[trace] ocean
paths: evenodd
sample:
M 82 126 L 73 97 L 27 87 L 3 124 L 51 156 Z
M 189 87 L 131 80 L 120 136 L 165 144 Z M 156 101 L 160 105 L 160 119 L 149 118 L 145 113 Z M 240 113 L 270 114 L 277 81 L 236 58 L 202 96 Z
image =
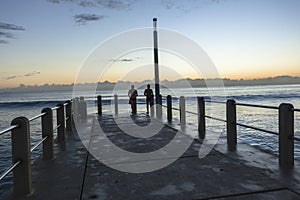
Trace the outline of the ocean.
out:
M 9 126 L 11 122 L 15 117 L 23 116 L 30 118 L 41 113 L 41 110 L 46 107 L 55 107 L 58 103 L 62 103 L 72 98 L 72 92 L 41 92 L 37 93 L 0 93 L 0 130 Z M 295 108 L 300 108 L 300 85 L 272 85 L 270 86 L 234 86 L 222 88 L 214 88 L 214 94 L 218 94 L 216 98 L 221 100 L 232 99 L 239 103 L 257 104 L 271 106 L 278 106 L 282 103 L 289 103 L 293 104 Z M 271 110 L 269 109 L 237 106 L 237 122 L 273 131 L 278 133 L 278 110 Z M 87 91 L 82 93 L 87 102 L 88 108 L 88 113 L 96 113 L 97 109 L 95 100 L 97 95 L 101 94 L 103 97 L 103 113 L 112 113 L 114 108 L 114 101 L 112 95 L 119 94 L 119 113 L 130 114 L 130 107 L 128 103 L 127 90 L 119 90 L 117 91 L 102 91 L 95 94 Z M 278 154 L 278 136 L 249 129 L 238 126 L 238 142 L 247 143 L 255 147 L 276 155 Z M 175 88 L 171 90 L 162 88 L 161 93 L 164 98 L 170 93 L 173 97 L 173 107 L 178 108 L 178 100 L 179 96 L 185 96 L 186 100 L 186 111 L 197 112 L 197 96 L 201 96 L 210 99 L 209 91 L 205 88 Z M 11 165 L 11 147 L 10 132 L 0 136 L 0 175 Z M 225 119 L 226 115 L 225 110 L 226 104 L 206 103 L 206 114 Z M 213 120 L 206 119 L 207 127 L 207 135 L 211 132 L 219 132 L 223 138 L 226 134 L 226 123 Z M 34 121 L 30 123 L 31 135 L 31 144 L 33 145 L 41 139 L 41 130 L 40 119 Z M 186 114 L 188 133 L 193 137 L 197 137 L 197 116 L 192 114 Z M 138 88 L 138 92 L 141 97 L 138 98 L 138 113 L 146 113 L 145 100 L 143 93 L 144 88 Z M 12 185 L 12 175 L 8 175 L 4 180 L 0 181 L 0 194 Z M 295 136 L 300 138 L 300 112 L 295 112 Z M 295 159 L 300 161 L 300 143 L 295 140 Z M 41 147 L 32 153 L 32 160 L 35 160 L 41 153 Z M 173 115 L 175 125 L 179 120 L 179 112 L 174 110 Z M 166 111 L 164 108 L 164 120 L 166 120 Z M 166 99 L 163 98 L 163 104 L 166 104 Z M 221 95 L 224 91 L 225 96 Z

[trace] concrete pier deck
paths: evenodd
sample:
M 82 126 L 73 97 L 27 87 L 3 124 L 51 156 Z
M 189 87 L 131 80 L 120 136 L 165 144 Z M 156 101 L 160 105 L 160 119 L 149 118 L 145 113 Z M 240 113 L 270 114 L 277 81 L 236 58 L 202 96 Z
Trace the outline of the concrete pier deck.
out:
M 297 162 L 293 170 L 283 170 L 279 168 L 278 158 L 254 148 L 246 144 L 238 144 L 236 152 L 227 152 L 227 144 L 219 144 L 205 157 L 199 160 L 198 151 L 202 144 L 200 140 L 193 140 L 192 144 L 182 156 L 170 165 L 156 171 L 145 173 L 131 173 L 119 171 L 105 165 L 88 152 L 77 134 L 73 133 L 67 135 L 65 144 L 56 145 L 56 158 L 49 161 L 37 160 L 32 166 L 33 194 L 20 199 L 116 199 L 214 199 L 300 199 L 300 167 Z M 131 118 L 127 115 L 120 115 L 116 118 L 111 115 L 103 115 L 102 117 L 94 116 L 89 116 L 87 122 L 83 123 L 80 131 L 86 131 L 83 143 L 88 143 L 90 148 L 95 148 L 100 152 L 104 152 L 108 149 L 96 142 L 103 139 L 98 135 L 99 131 L 98 121 L 109 139 L 120 148 L 131 152 L 142 153 L 156 150 L 167 144 L 177 133 L 176 129 L 165 125 L 157 135 L 144 139 L 138 139 L 124 133 L 118 126 L 115 120 L 124 127 L 132 125 L 126 123 Z M 135 162 L 129 162 L 123 157 L 114 154 L 105 161 L 113 166 L 127 165 L 134 168 L 140 162 L 151 163 L 151 160 L 139 160 Z M 131 119 L 140 126 L 146 126 L 151 119 L 147 115 L 139 114 Z M 3 199 L 18 199 L 11 192 Z M 180 135 L 180 140 L 190 140 L 184 135 Z M 174 156 L 170 154 L 170 159 Z M 161 159 L 169 159 L 165 157 Z

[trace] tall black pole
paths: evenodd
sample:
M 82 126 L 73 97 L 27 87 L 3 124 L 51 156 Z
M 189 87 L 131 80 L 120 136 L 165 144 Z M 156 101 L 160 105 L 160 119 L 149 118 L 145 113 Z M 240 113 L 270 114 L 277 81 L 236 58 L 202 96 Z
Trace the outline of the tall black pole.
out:
M 155 80 L 155 94 L 156 104 L 158 104 L 160 103 L 159 98 L 160 93 L 159 78 L 158 60 L 158 45 L 157 28 L 157 18 L 153 18 L 153 29 L 154 47 L 154 60 L 155 66 L 154 64 Z

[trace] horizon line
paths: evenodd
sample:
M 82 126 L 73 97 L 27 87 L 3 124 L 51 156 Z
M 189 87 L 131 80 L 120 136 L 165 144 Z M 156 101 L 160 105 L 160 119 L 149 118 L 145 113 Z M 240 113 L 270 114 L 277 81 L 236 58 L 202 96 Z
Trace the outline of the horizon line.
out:
M 190 78 L 185 78 L 174 80 L 169 80 L 165 79 L 160 81 L 161 82 L 176 82 L 182 80 L 198 81 L 213 80 L 233 81 L 242 81 L 246 82 L 257 81 L 265 81 L 269 79 L 278 79 L 283 78 L 292 80 L 296 79 L 300 79 L 300 76 L 281 75 L 279 76 L 268 77 L 260 78 L 247 79 L 239 78 L 241 79 L 221 78 L 205 78 L 207 79 L 201 78 L 194 78 L 196 79 Z M 31 85 L 19 84 L 19 86 L 12 87 L 0 88 L 0 90 L 6 90 L 26 88 L 37 88 L 47 86 L 71 86 L 75 84 L 74 82 L 72 83 L 47 83 L 39 85 L 35 84 L 36 85 Z M 139 83 L 154 82 L 154 80 L 145 79 L 147 80 L 139 81 L 133 81 L 125 80 L 111 81 L 107 80 L 103 81 L 99 81 L 95 83 L 87 83 L 89 82 L 81 83 L 75 83 L 80 85 L 99 84 L 103 83 L 106 84 L 115 84 L 119 82 L 124 83 Z

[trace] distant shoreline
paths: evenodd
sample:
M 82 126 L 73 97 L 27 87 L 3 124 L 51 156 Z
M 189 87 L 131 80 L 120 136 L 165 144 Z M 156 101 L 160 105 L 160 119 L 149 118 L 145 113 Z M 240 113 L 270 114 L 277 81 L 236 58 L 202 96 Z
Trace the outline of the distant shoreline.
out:
M 276 76 L 278 77 L 273 77 L 257 79 L 247 80 L 242 79 L 238 80 L 232 80 L 227 78 L 221 79 L 190 79 L 190 78 L 171 81 L 165 80 L 161 81 L 161 86 L 166 85 L 170 88 L 184 88 L 187 81 L 193 88 L 202 87 L 206 87 L 206 81 L 212 82 L 214 81 L 218 81 L 222 80 L 225 87 L 244 86 L 257 86 L 280 85 L 296 85 L 300 84 L 300 77 L 284 76 Z M 18 87 L 12 88 L 8 88 L 0 89 L 0 93 L 13 93 L 18 92 L 22 93 L 29 92 L 72 92 L 74 84 L 47 84 L 36 86 L 27 86 L 22 84 Z M 97 83 L 97 90 L 113 90 L 117 83 L 119 89 L 127 89 L 131 84 L 140 85 L 146 85 L 154 82 L 151 80 L 146 80 L 141 82 L 134 82 L 124 81 L 112 82 L 106 81 Z M 79 84 L 82 90 L 90 90 L 94 88 L 96 84 L 90 83 L 85 83 L 83 84 Z

